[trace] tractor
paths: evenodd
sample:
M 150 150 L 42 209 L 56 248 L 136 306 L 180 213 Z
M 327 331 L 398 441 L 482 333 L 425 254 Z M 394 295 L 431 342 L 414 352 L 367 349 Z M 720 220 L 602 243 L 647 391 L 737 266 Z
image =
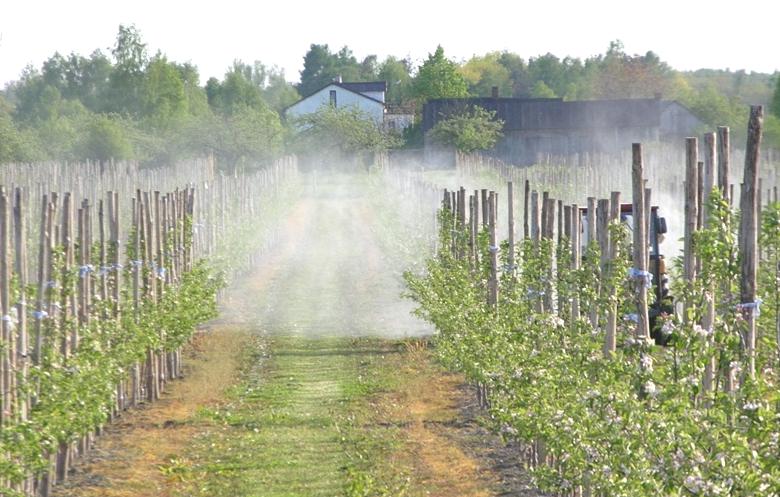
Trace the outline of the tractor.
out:
M 650 323 L 651 336 L 658 345 L 666 345 L 670 337 L 661 332 L 661 326 L 658 318 L 663 315 L 674 315 L 674 303 L 673 298 L 669 292 L 669 280 L 667 272 L 665 258 L 660 249 L 664 236 L 667 232 L 666 218 L 659 216 L 659 206 L 652 206 L 650 210 L 648 235 L 649 261 L 648 271 L 652 274 L 652 289 L 655 297 L 649 307 L 648 311 Z M 621 222 L 626 223 L 629 229 L 633 230 L 633 204 L 621 204 L 620 212 Z M 583 249 L 589 244 L 586 231 L 588 208 L 580 208 L 583 231 L 582 235 Z

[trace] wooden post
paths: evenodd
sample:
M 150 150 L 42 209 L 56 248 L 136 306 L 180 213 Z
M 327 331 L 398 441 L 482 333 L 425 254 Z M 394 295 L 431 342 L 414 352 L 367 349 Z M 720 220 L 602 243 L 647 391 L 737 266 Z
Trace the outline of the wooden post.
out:
M 757 238 L 758 234 L 757 217 L 757 193 L 759 172 L 758 168 L 763 118 L 763 106 L 751 106 L 745 160 L 743 187 L 740 200 L 739 248 L 741 265 L 740 296 L 741 301 L 740 308 L 746 323 L 745 344 L 747 359 L 745 375 L 751 378 L 755 376 L 756 321 L 757 308 L 756 293 L 757 261 Z
M 540 215 L 540 209 L 538 192 L 534 190 L 531 193 L 530 227 L 530 234 L 535 248 L 538 249 L 539 242 L 541 238 Z
M 514 233 L 515 229 L 514 222 L 513 184 L 511 181 L 507 183 L 507 209 L 508 231 L 507 265 L 508 265 L 507 271 L 510 275 L 514 275 L 514 259 L 515 237 Z
M 616 351 L 617 308 L 617 302 L 612 300 L 607 304 L 607 320 L 605 338 L 605 355 L 608 356 Z M 620 200 L 620 192 L 612 192 L 609 203 L 610 207 L 609 220 L 609 224 L 619 222 L 621 209 Z M 613 261 L 618 260 L 621 256 L 618 243 L 610 237 L 608 247 L 608 260 Z M 611 287 L 605 290 L 610 293 L 616 290 Z M 611 267 L 609 273 L 611 280 L 613 275 Z
M 636 337 L 645 340 L 650 340 L 646 280 L 647 269 L 646 262 L 647 241 L 645 237 L 646 231 L 644 226 L 645 222 L 644 184 L 642 152 L 642 145 L 635 142 L 632 146 L 632 181 L 633 203 L 633 246 L 634 282 L 637 310 L 637 320 Z
M 581 216 L 578 204 L 572 204 L 571 208 L 572 212 L 571 221 L 571 269 L 574 273 L 579 270 L 581 261 Z M 580 317 L 579 296 L 577 291 L 574 291 L 572 296 L 571 313 L 571 318 L 572 326 L 575 326 Z
M 717 156 L 718 162 L 718 185 L 724 198 L 730 202 L 729 187 L 730 183 L 729 178 L 730 170 L 730 133 L 728 127 L 722 126 L 717 128 L 718 137 L 717 140 L 718 152 Z
M 473 252 L 475 269 L 479 272 L 479 260 L 480 256 L 478 242 L 479 231 L 480 227 L 479 220 L 480 207 L 479 200 L 480 199 L 478 190 L 474 190 L 473 200 L 472 227 L 472 236 L 474 247 Z
M 595 197 L 587 197 L 587 239 L 588 241 L 587 246 L 597 241 L 596 226 L 596 219 L 597 201 Z
M 0 351 L 2 351 L 2 362 L 0 366 L 2 370 L 2 389 L 0 396 L 2 403 L 2 411 L 0 411 L 0 428 L 12 424 L 14 417 L 14 384 L 13 380 L 15 368 L 15 345 L 10 314 L 10 288 L 11 278 L 9 237 L 9 201 L 4 187 L 0 187 L 0 311 L 2 315 L 0 327 L 2 335 Z
M 524 187 L 524 236 L 524 240 L 528 239 L 530 234 L 529 227 L 529 211 L 530 189 L 530 185 L 529 180 L 525 180 Z
M 143 255 L 141 251 L 141 241 L 143 229 L 142 204 L 141 199 L 140 190 L 136 190 L 136 195 L 132 201 L 132 211 L 134 239 L 133 253 L 134 259 L 130 261 L 133 280 L 132 290 L 133 298 L 133 317 L 135 322 L 138 323 L 140 319 L 140 296 L 142 280 L 143 260 Z M 132 406 L 135 407 L 141 402 L 141 378 L 140 365 L 137 361 L 132 368 L 131 377 L 131 397 L 130 401 Z
M 605 283 L 608 278 L 608 269 L 610 258 L 610 235 L 608 230 L 610 209 L 610 201 L 607 199 L 598 199 L 595 215 L 596 221 L 597 240 L 600 251 L 600 269 L 599 296 L 603 299 L 605 295 L 612 291 Z M 614 345 L 611 343 L 615 340 L 615 336 L 605 336 L 604 353 L 607 355 L 614 351 Z M 597 312 L 596 322 L 597 324 L 599 320 Z
M 551 263 L 555 260 L 554 249 L 554 242 L 556 214 L 556 200 L 548 197 L 545 202 L 545 206 L 542 232 L 542 237 L 549 241 L 551 250 L 550 257 L 549 266 L 547 277 L 547 285 L 544 291 L 544 301 L 545 311 L 552 313 L 554 310 L 554 275 L 554 265 Z
M 27 386 L 27 381 L 29 365 L 28 361 L 29 347 L 27 329 L 27 306 L 25 292 L 28 283 L 27 278 L 28 272 L 27 261 L 28 253 L 27 249 L 24 196 L 21 188 L 17 187 L 15 191 L 14 214 L 14 230 L 15 268 L 17 283 L 20 289 L 19 298 L 16 304 L 17 318 L 17 342 L 16 346 L 17 354 L 16 363 L 17 371 L 22 386 Z M 18 416 L 22 421 L 26 421 L 30 405 L 30 399 L 29 394 L 22 391 L 18 406 Z
M 483 228 L 488 227 L 489 206 L 488 201 L 488 189 L 481 189 L 482 224 Z
M 498 252 L 499 250 L 497 238 L 497 210 L 498 194 L 491 191 L 489 197 L 488 204 L 489 240 L 489 248 L 491 268 L 490 277 L 488 284 L 488 304 L 495 309 L 497 309 L 498 297 Z
M 48 217 L 50 208 L 48 195 L 43 193 L 41 203 L 41 212 L 39 233 L 38 266 L 36 307 L 34 313 L 35 320 L 34 345 L 32 356 L 32 361 L 35 366 L 39 366 L 43 347 L 43 321 L 47 314 L 48 314 L 44 308 L 44 304 L 46 300 L 46 293 L 48 273 L 49 257 L 48 247 L 50 234 Z
M 688 284 L 692 284 L 696 276 L 696 271 L 695 254 L 693 248 L 693 234 L 696 230 L 698 215 L 698 206 L 697 202 L 698 188 L 698 140 L 694 137 L 686 138 L 686 178 L 685 185 L 684 234 L 683 275 L 685 280 Z M 690 304 L 685 301 L 683 318 L 687 323 L 688 319 L 687 310 Z
M 702 186 L 703 190 L 703 198 L 700 206 L 702 212 L 703 228 L 708 229 L 712 227 L 711 213 L 709 207 L 709 201 L 716 184 L 716 176 L 717 142 L 716 133 L 705 133 L 704 138 L 704 162 Z M 715 318 L 716 287 L 710 284 L 708 290 L 709 298 L 705 299 L 705 308 L 701 326 L 710 333 L 709 344 L 714 345 L 713 329 Z M 714 391 L 717 364 L 715 356 L 712 355 L 706 359 L 704 376 L 702 384 L 704 393 Z

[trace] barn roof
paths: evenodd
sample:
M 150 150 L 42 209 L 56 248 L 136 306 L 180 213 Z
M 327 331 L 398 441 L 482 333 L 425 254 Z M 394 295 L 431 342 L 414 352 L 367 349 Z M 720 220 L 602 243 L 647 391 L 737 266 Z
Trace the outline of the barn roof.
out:
M 499 98 L 466 98 L 464 99 L 433 99 L 426 103 L 423 112 L 423 130 L 427 131 L 442 118 L 459 112 L 470 106 L 479 106 L 496 113 L 496 117 L 504 121 L 504 130 L 564 130 L 639 127 L 659 127 L 662 111 L 675 102 L 650 98 L 646 99 L 597 100 L 585 101 L 564 101 L 559 98 L 547 99 Z

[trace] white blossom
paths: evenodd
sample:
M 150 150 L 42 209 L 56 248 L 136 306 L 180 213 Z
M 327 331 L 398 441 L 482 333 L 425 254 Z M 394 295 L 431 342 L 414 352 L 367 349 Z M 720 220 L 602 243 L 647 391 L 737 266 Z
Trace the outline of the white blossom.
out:
M 710 330 L 708 330 L 704 328 L 700 325 L 698 324 L 694 324 L 693 327 L 693 334 L 701 338 L 706 338 L 711 334 Z
M 652 380 L 648 380 L 644 385 L 644 392 L 650 397 L 656 397 L 658 393 L 658 389 L 654 382 Z
M 699 494 L 702 490 L 705 485 L 704 480 L 698 475 L 688 475 L 684 481 L 684 485 L 691 493 L 695 494 Z

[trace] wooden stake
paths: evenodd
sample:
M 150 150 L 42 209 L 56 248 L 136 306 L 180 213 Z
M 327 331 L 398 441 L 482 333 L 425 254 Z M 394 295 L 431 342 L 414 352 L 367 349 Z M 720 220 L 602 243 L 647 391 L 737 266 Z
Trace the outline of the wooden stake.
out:
M 514 213 L 513 194 L 513 184 L 511 181 L 507 183 L 507 209 L 508 231 L 507 265 L 509 274 L 514 274 L 514 261 L 515 239 Z
M 523 232 L 524 240 L 528 239 L 530 234 L 529 227 L 529 211 L 530 189 L 530 184 L 528 180 L 525 180 L 524 185 L 524 221 Z
M 757 194 L 759 173 L 758 168 L 763 119 L 763 106 L 752 106 L 750 113 L 744 171 L 743 187 L 740 202 L 739 248 L 741 265 L 740 297 L 742 314 L 746 322 L 745 343 L 747 362 L 745 373 L 750 378 L 755 377 L 756 321 L 755 317 L 757 313 L 756 288 L 757 266 L 757 238 L 758 234 L 757 217 Z
M 730 171 L 730 143 L 729 128 L 722 126 L 717 128 L 718 137 L 717 140 L 718 152 L 717 156 L 718 162 L 718 185 L 724 198 L 731 203 L 729 187 L 730 183 L 729 177 Z
M 685 203 L 683 273 L 686 282 L 692 284 L 695 278 L 696 274 L 695 254 L 693 248 L 693 234 L 696 230 L 698 215 L 698 205 L 697 201 L 698 189 L 698 140 L 694 137 L 686 138 L 686 168 Z M 687 301 L 684 305 L 684 321 L 688 322 L 688 311 L 689 304 Z
M 647 242 L 645 238 L 646 231 L 644 225 L 645 214 L 644 195 L 644 184 L 642 152 L 642 146 L 638 143 L 633 143 L 632 149 L 633 223 L 633 261 L 636 274 L 634 278 L 637 312 L 637 325 L 636 332 L 637 338 L 644 340 L 650 340 L 646 281 L 644 276 L 647 272 L 646 261 Z

